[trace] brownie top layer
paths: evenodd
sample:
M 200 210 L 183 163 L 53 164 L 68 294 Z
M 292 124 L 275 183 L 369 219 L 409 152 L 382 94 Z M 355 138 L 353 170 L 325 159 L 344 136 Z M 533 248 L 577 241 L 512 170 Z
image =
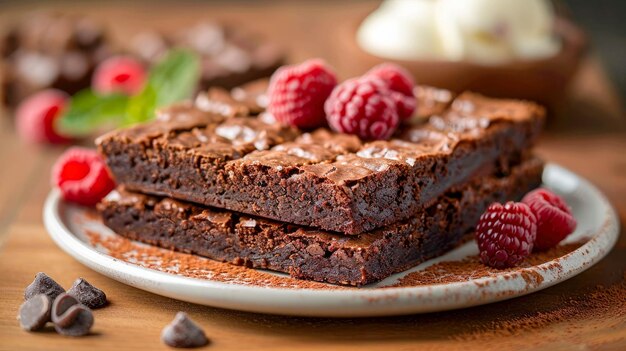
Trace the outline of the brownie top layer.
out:
M 309 132 L 303 132 L 274 122 L 270 115 L 261 113 L 265 99 L 263 95 L 264 83 L 256 82 L 231 93 L 215 88 L 198 96 L 195 102 L 186 102 L 159 110 L 156 121 L 107 134 L 96 140 L 99 145 L 114 140 L 125 143 L 141 144 L 147 147 L 184 150 L 194 155 L 229 164 L 234 167 L 249 164 L 273 168 L 279 171 L 304 172 L 318 176 L 322 180 L 343 185 L 394 167 L 413 166 L 423 157 L 451 154 L 459 144 L 479 139 L 493 126 L 502 123 L 509 123 L 536 126 L 533 130 L 538 130 L 544 115 L 543 108 L 531 102 L 488 98 L 474 93 L 464 93 L 453 99 L 448 95 L 450 102 L 445 102 L 446 95 L 441 91 L 421 89 L 419 105 L 430 109 L 431 116 L 401 128 L 391 140 L 381 141 L 364 141 L 355 136 L 335 133 L 323 128 Z

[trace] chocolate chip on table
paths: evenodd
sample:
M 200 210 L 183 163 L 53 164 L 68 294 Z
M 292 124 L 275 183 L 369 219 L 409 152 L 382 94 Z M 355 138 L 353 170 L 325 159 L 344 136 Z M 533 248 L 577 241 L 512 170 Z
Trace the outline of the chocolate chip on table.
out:
M 64 314 L 72 307 L 81 303 L 74 297 L 65 293 L 58 296 L 53 303 L 52 311 L 51 316 L 53 322 L 61 327 L 65 327 L 71 324 L 72 321 L 66 318 L 65 318 Z
M 46 294 L 40 293 L 28 299 L 20 306 L 18 318 L 22 328 L 28 331 L 34 331 L 42 329 L 51 318 L 51 307 L 52 303 L 50 299 Z
M 44 273 L 42 272 L 37 273 L 33 282 L 25 289 L 24 296 L 25 300 L 28 300 L 34 296 L 41 293 L 47 295 L 52 302 L 56 297 L 65 292 L 65 289 L 62 287 L 55 281 Z
M 78 278 L 74 283 L 72 287 L 67 291 L 68 294 L 73 296 L 81 303 L 92 309 L 95 309 L 106 306 L 107 302 L 106 294 L 101 290 L 95 287 L 88 282 L 83 278 Z
M 94 318 L 90 309 L 81 303 L 75 298 L 69 294 L 63 293 L 57 297 L 52 306 L 51 318 L 55 325 L 55 330 L 60 334 L 70 336 L 82 336 L 88 334 L 94 322 Z
M 183 312 L 178 312 L 174 320 L 163 329 L 161 336 L 162 341 L 169 346 L 177 348 L 188 348 L 204 346 L 209 342 L 203 330 L 199 327 Z

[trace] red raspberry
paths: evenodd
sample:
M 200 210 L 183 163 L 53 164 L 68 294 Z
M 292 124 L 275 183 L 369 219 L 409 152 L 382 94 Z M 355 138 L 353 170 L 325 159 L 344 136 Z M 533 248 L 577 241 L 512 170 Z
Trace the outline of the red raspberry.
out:
M 42 143 L 42 142 L 57 143 L 69 142 L 69 138 L 60 135 L 55 129 L 55 124 L 58 118 L 62 116 L 62 113 L 66 106 L 68 101 L 68 97 L 64 92 L 57 90 L 49 89 L 37 93 L 29 97 L 20 104 L 16 111 L 16 126 L 18 134 L 24 139 L 28 141 Z
M 96 151 L 89 149 L 78 147 L 72 147 L 65 152 L 56 162 L 52 170 L 52 176 L 53 184 L 59 188 L 65 200 L 83 205 L 90 206 L 94 205 L 110 192 L 116 186 L 108 172 L 102 159 Z
M 476 239 L 480 252 L 481 261 L 485 264 L 495 268 L 504 268 L 516 266 L 531 253 L 536 236 L 537 228 L 537 220 L 528 206 L 523 203 L 508 202 L 504 205 L 494 202 L 481 217 L 476 229 Z
M 395 131 L 399 123 L 399 119 L 395 104 L 390 95 L 390 91 L 382 81 L 375 77 L 361 77 L 348 80 L 337 86 L 326 102 L 325 109 L 330 127 L 335 131 L 350 134 L 355 134 L 364 139 L 388 139 Z
M 269 101 L 268 110 L 279 122 L 301 128 L 312 128 L 321 126 L 325 124 L 324 103 L 337 83 L 335 74 L 321 59 L 312 59 L 298 65 L 280 67 L 272 76 L 268 89 L 268 95 Z
M 405 120 L 410 118 L 413 114 L 416 108 L 416 99 L 413 92 L 415 84 L 412 75 L 402 67 L 391 63 L 383 63 L 372 68 L 364 75 L 369 76 L 374 76 L 383 80 L 392 91 L 392 97 L 395 101 L 400 119 Z
M 534 247 L 537 250 L 545 250 L 555 246 L 561 241 L 575 230 L 577 223 L 565 201 L 560 197 L 547 189 L 538 189 L 529 193 L 523 198 L 522 202 L 528 205 L 537 219 L 537 235 Z
M 146 81 L 147 74 L 143 65 L 138 61 L 129 57 L 118 56 L 107 59 L 99 65 L 94 73 L 92 81 L 92 87 L 95 92 L 104 95 L 114 93 L 121 93 L 129 95 L 134 95 L 141 92 Z

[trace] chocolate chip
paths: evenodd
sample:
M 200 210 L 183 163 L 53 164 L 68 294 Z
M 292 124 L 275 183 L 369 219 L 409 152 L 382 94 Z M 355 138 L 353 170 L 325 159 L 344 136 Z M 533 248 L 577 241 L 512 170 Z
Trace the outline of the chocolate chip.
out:
M 169 346 L 179 348 L 188 348 L 204 346 L 209 342 L 205 335 L 204 331 L 197 326 L 184 312 L 178 312 L 174 320 L 163 329 L 161 336 L 162 341 Z
M 92 309 L 96 309 L 105 306 L 107 302 L 106 294 L 101 290 L 95 287 L 88 282 L 83 278 L 78 278 L 74 283 L 72 287 L 67 291 L 68 294 L 74 297 L 81 303 Z
M 72 324 L 66 327 L 62 327 L 58 325 L 55 325 L 55 330 L 60 334 L 68 336 L 83 336 L 88 334 L 94 322 L 94 318 L 92 312 L 86 306 L 82 305 L 73 305 L 65 314 L 66 318 L 72 320 Z
M 82 336 L 88 334 L 94 322 L 94 318 L 90 309 L 82 304 L 75 298 L 69 294 L 63 293 L 57 297 L 52 306 L 51 317 L 52 320 L 55 324 L 55 330 L 60 334 L 70 336 Z
M 63 327 L 67 326 L 71 324 L 71 320 L 68 320 L 63 317 L 64 315 L 72 306 L 80 304 L 80 302 L 74 297 L 68 294 L 64 293 L 57 297 L 54 301 L 52 309 L 51 318 L 54 323 Z
M 24 329 L 30 331 L 34 331 L 42 329 L 51 318 L 51 306 L 52 304 L 50 298 L 45 294 L 37 294 L 24 302 L 20 307 L 18 318 L 20 322 L 20 326 Z
M 65 292 L 65 289 L 62 287 L 55 281 L 44 273 L 42 272 L 37 273 L 33 282 L 25 289 L 24 296 L 25 300 L 27 300 L 38 294 L 42 293 L 46 295 L 53 301 L 56 297 Z

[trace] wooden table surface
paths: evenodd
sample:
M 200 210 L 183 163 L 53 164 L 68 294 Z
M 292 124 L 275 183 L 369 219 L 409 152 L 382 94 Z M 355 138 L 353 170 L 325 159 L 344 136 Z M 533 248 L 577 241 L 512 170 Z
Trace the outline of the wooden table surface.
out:
M 626 350 L 626 301 L 618 301 L 605 315 L 615 317 L 611 320 L 591 311 L 535 328 L 530 327 L 504 335 L 464 340 L 459 335 L 489 326 L 530 316 L 551 313 L 564 301 L 575 301 L 599 285 L 608 286 L 626 280 L 626 236 L 623 229 L 617 247 L 601 262 L 578 276 L 556 286 L 528 296 L 490 305 L 457 311 L 400 317 L 357 319 L 316 319 L 263 315 L 231 311 L 186 303 L 151 294 L 122 284 L 91 271 L 64 253 L 52 242 L 42 224 L 42 204 L 49 190 L 49 170 L 62 148 L 40 147 L 21 143 L 16 136 L 9 115 L 0 117 L 0 263 L 0 350 L 104 350 L 167 349 L 159 340 L 160 331 L 179 310 L 186 311 L 203 326 L 212 343 L 207 349 L 286 350 L 328 347 L 332 349 L 460 349 L 484 349 L 504 345 L 520 349 L 577 349 Z M 622 223 L 626 217 L 626 139 L 623 106 L 597 61 L 591 56 L 581 68 L 558 120 L 544 136 L 538 151 L 547 159 L 567 167 L 592 181 L 608 196 L 618 211 Z M 372 7 L 371 3 L 356 2 L 319 4 L 314 2 L 234 5 L 221 2 L 217 4 L 155 5 L 72 5 L 71 12 L 87 12 L 116 25 L 116 32 L 121 33 L 147 25 L 174 26 L 202 18 L 218 18 L 242 22 L 290 48 L 293 61 L 319 55 L 333 63 L 341 53 L 339 48 L 328 43 L 338 22 L 359 16 Z M 62 337 L 49 330 L 38 334 L 21 331 L 15 318 L 25 288 L 38 271 L 44 271 L 68 288 L 77 276 L 82 276 L 106 292 L 112 302 L 109 307 L 95 312 L 96 322 L 91 336 L 77 339 Z M 28 3 L 0 10 L 0 24 L 22 15 L 29 9 L 38 7 Z

